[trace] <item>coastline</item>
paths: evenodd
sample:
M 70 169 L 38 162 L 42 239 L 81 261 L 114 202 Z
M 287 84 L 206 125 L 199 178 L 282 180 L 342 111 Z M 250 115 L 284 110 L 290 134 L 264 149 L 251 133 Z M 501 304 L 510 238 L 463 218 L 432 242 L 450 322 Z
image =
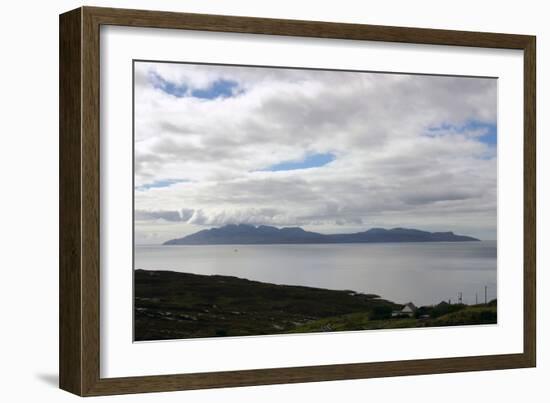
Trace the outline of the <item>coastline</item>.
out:
M 202 275 L 169 271 L 144 270 L 138 269 L 134 273 L 134 332 L 136 341 L 235 336 L 385 329 L 424 327 L 490 324 L 496 323 L 496 300 L 486 305 L 441 304 L 419 308 L 411 314 L 399 314 L 405 303 L 397 303 L 384 299 L 377 295 L 360 293 L 350 290 L 332 290 L 302 286 L 280 285 L 248 280 L 237 277 L 216 275 Z

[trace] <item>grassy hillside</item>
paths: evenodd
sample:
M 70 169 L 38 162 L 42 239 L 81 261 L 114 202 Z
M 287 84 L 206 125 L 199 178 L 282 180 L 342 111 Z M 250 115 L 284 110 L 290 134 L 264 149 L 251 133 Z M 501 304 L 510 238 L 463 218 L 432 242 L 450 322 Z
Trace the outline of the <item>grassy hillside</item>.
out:
M 214 275 L 210 276 L 164 271 L 153 271 L 135 270 L 135 337 L 136 341 L 187 338 L 260 335 L 299 332 L 315 332 L 429 326 L 444 326 L 458 324 L 496 323 L 496 307 L 458 307 L 451 305 L 442 310 L 431 309 L 438 315 L 430 319 L 400 318 L 391 319 L 391 312 L 400 309 L 401 305 L 382 299 L 376 295 L 356 293 L 348 290 L 340 291 L 298 286 L 278 285 L 225 276 Z
M 371 315 L 363 313 L 356 313 L 334 317 L 324 318 L 320 320 L 307 323 L 292 330 L 293 333 L 311 332 L 368 330 L 405 328 L 428 327 L 436 327 L 479 324 L 494 324 L 497 320 L 497 310 L 496 306 L 465 306 L 459 311 L 451 313 L 435 318 L 398 318 L 372 319 Z

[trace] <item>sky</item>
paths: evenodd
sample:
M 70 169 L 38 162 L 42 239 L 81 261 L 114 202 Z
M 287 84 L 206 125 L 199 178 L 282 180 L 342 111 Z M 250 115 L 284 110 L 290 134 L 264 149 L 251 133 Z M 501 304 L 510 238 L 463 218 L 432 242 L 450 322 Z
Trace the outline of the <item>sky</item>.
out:
M 337 71 L 147 62 L 134 62 L 135 122 L 135 239 L 137 244 L 154 244 L 209 228 L 241 223 L 256 225 L 295 226 L 322 233 L 343 233 L 364 231 L 373 227 L 403 227 L 434 231 L 451 231 L 484 239 L 496 239 L 497 173 L 497 79 Z

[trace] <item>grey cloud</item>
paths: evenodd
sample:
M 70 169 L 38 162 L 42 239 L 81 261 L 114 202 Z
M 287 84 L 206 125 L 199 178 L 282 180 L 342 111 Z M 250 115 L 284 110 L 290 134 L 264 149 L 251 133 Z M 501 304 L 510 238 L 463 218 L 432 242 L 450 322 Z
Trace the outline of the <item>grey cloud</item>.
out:
M 205 214 L 202 209 L 197 209 L 199 210 L 195 210 L 193 214 L 189 220 L 189 223 L 199 225 L 204 225 L 208 223 L 208 218 Z
M 456 201 L 465 200 L 474 197 L 474 193 L 467 191 L 456 191 L 452 190 L 448 191 L 431 191 L 426 192 L 419 190 L 412 193 L 404 195 L 403 199 L 405 203 L 415 205 L 429 204 L 437 202 L 446 201 Z
M 180 212 L 180 216 L 182 221 L 187 221 L 193 216 L 194 212 L 194 210 L 192 209 L 181 209 Z
M 183 209 L 179 211 L 173 211 L 161 210 L 155 211 L 139 210 L 135 210 L 134 217 L 136 221 L 148 221 L 157 220 L 161 219 L 170 222 L 178 222 L 182 221 L 185 222 L 189 220 L 193 215 L 194 211 L 191 209 Z

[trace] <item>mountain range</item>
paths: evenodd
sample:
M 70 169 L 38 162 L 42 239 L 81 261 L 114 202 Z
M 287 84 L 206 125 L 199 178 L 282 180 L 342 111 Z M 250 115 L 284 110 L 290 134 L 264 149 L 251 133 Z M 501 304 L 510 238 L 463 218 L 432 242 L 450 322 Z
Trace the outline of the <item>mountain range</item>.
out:
M 415 229 L 399 228 L 388 229 L 374 228 L 361 232 L 346 234 L 324 234 L 308 231 L 298 227 L 288 227 L 280 228 L 264 225 L 256 226 L 245 224 L 229 224 L 222 227 L 203 230 L 181 238 L 174 239 L 164 242 L 164 245 L 217 245 L 240 244 L 326 244 L 349 243 L 373 243 L 396 242 L 457 242 L 478 241 L 480 240 L 469 236 L 457 235 L 452 232 L 428 232 Z

